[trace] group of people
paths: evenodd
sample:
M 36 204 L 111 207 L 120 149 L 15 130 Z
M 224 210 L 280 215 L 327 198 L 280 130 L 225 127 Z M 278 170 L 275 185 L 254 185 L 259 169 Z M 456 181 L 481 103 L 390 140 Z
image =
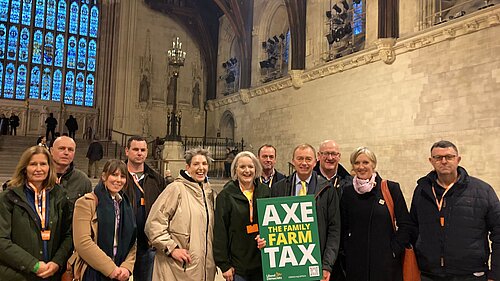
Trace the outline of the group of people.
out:
M 49 113 L 49 116 L 45 119 L 46 131 L 46 132 L 45 136 L 48 141 L 50 135 L 52 140 L 56 138 L 56 130 L 58 123 L 57 119 L 54 117 L 53 113 Z M 68 136 L 74 139 L 76 134 L 76 132 L 78 129 L 78 124 L 77 119 L 72 116 L 74 115 L 70 115 L 67 120 L 66 119 L 65 125 L 68 131 Z
M 20 123 L 20 118 L 16 114 L 12 112 L 10 117 L 7 117 L 4 113 L 0 114 L 0 135 L 17 135 L 17 127 L 19 127 Z
M 70 137 L 58 137 L 50 150 L 37 146 L 27 149 L 23 154 L 7 190 L 0 195 L 0 280 L 60 280 L 68 259 L 77 280 L 127 280 L 132 274 L 135 280 L 171 280 L 214 281 L 217 266 L 227 281 L 262 281 L 261 251 L 267 241 L 259 236 L 256 201 L 261 198 L 291 196 L 315 195 L 322 269 L 321 280 L 378 281 L 402 281 L 402 255 L 406 247 L 414 246 L 423 281 L 437 281 L 500 280 L 497 263 L 500 229 L 500 204 L 496 194 L 490 185 L 468 174 L 459 164 L 461 160 L 457 147 L 449 141 L 439 141 L 431 146 L 429 161 L 434 170 L 418 180 L 409 212 L 399 184 L 384 178 L 376 171 L 377 159 L 375 153 L 366 147 L 360 147 L 350 154 L 351 173 L 340 164 L 341 154 L 338 144 L 332 140 L 322 141 L 318 152 L 309 143 L 295 146 L 291 160 L 296 171 L 287 177 L 276 170 L 276 149 L 271 145 L 263 145 L 256 156 L 247 150 L 235 155 L 230 168 L 231 178 L 219 194 L 212 190 L 207 175 L 211 161 L 210 152 L 200 147 L 185 152 L 185 167 L 172 182 L 167 182 L 144 163 L 148 154 L 146 138 L 135 136 L 130 138 L 125 149 L 127 161 L 110 160 L 104 165 L 99 184 L 92 189 L 88 177 L 71 165 L 76 145 Z M 387 195 L 383 190 L 388 190 L 393 206 L 395 222 L 391 219 Z

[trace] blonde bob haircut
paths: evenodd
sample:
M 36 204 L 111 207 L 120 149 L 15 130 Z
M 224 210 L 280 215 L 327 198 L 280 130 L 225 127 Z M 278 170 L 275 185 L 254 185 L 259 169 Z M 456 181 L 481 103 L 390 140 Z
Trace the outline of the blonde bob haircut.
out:
M 51 157 L 50 153 L 45 147 L 41 146 L 32 146 L 25 150 L 21 156 L 11 180 L 9 181 L 8 186 L 10 188 L 17 187 L 23 185 L 27 182 L 27 168 L 33 155 L 42 154 L 46 156 L 49 167 L 49 172 L 47 177 L 43 182 L 43 188 L 51 188 L 56 185 L 57 177 L 54 164 Z
M 255 168 L 255 173 L 254 180 L 260 177 L 262 173 L 262 167 L 259 161 L 255 155 L 251 152 L 247 151 L 242 151 L 236 155 L 232 163 L 231 168 L 231 176 L 233 180 L 237 180 L 237 172 L 236 172 L 238 165 L 239 160 L 243 157 L 249 157 L 252 161 Z
M 359 155 L 364 154 L 368 157 L 371 162 L 372 162 L 373 168 L 375 171 L 377 164 L 377 160 L 376 156 L 369 148 L 365 147 L 359 147 L 351 154 L 350 159 L 351 166 L 354 167 L 354 164 Z

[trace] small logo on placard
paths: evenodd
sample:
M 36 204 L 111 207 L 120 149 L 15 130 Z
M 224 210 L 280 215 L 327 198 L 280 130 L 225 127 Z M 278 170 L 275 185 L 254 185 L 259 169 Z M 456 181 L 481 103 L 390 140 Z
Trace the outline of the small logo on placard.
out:
M 312 277 L 316 277 L 320 276 L 319 267 L 319 266 L 315 265 L 317 266 L 309 266 L 309 276 Z

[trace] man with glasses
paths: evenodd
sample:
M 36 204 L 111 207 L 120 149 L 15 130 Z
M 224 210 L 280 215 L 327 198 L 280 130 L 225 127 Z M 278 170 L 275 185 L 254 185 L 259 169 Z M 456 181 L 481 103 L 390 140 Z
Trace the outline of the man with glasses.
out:
M 455 145 L 449 141 L 441 140 L 432 145 L 429 161 L 435 170 L 418 180 L 412 201 L 410 215 L 418 227 L 418 232 L 413 239 L 421 272 L 421 281 L 438 281 L 451 280 L 455 281 L 482 280 L 500 280 L 500 270 L 499 266 L 500 258 L 500 205 L 497 195 L 490 185 L 479 179 L 468 175 L 467 171 L 459 165 L 461 158 Z M 491 269 L 488 265 L 490 250 L 488 236 L 491 243 Z
M 318 153 L 318 160 L 316 165 L 314 169 L 318 174 L 322 176 L 327 180 L 331 182 L 332 186 L 334 186 L 340 197 L 342 194 L 343 190 L 346 185 L 352 183 L 352 178 L 349 173 L 340 163 L 341 155 L 340 151 L 339 146 L 334 140 L 324 140 L 320 145 Z
M 329 182 L 317 174 L 313 169 L 316 163 L 316 154 L 314 148 L 308 144 L 301 144 L 296 147 L 293 152 L 292 161 L 296 171 L 291 175 L 280 181 L 271 189 L 271 196 L 276 197 L 291 196 L 314 195 L 316 199 L 318 230 L 320 238 L 320 250 L 322 257 L 322 265 L 323 271 L 322 280 L 327 281 L 332 280 L 336 280 L 334 276 L 330 277 L 333 267 L 338 255 L 340 236 L 340 222 L 339 199 L 338 193 L 334 190 Z
M 260 182 L 265 184 L 271 188 L 280 180 L 286 178 L 283 174 L 277 171 L 274 167 L 276 163 L 276 151 L 275 147 L 269 144 L 264 144 L 259 148 L 258 153 L 258 157 L 263 169 L 262 174 L 260 178 Z

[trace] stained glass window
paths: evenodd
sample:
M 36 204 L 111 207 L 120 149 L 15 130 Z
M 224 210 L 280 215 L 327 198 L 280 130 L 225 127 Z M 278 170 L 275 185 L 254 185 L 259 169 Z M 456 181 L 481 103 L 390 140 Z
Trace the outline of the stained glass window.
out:
M 74 89 L 74 81 L 75 79 L 74 74 L 71 70 L 66 73 L 65 86 L 64 103 L 67 104 L 71 104 L 73 103 Z
M 19 66 L 17 75 L 16 90 L 16 99 L 25 99 L 26 93 L 26 66 L 23 64 Z
M 18 31 L 17 27 L 13 26 L 10 27 L 9 32 L 7 54 L 7 59 L 14 60 L 16 60 L 17 51 L 18 41 Z
M 6 22 L 8 18 L 8 6 L 9 0 L 0 0 L 0 21 L 4 21 Z
M 40 72 L 39 67 L 36 66 L 32 68 L 30 78 L 30 98 L 33 99 L 37 99 L 39 98 L 40 84 Z
M 36 0 L 35 13 L 35 27 L 42 28 L 44 27 L 45 9 L 45 0 Z
M 21 4 L 20 0 L 11 0 L 10 18 L 10 22 L 13 23 L 19 23 L 20 12 Z
M 4 59 L 5 57 L 6 38 L 6 28 L 4 24 L 0 24 L 0 59 Z
M 68 104 L 94 107 L 95 84 L 97 67 L 97 50 L 99 19 L 99 8 L 96 0 L 0 0 L 0 98 L 17 99 L 21 100 L 29 98 L 58 102 L 62 101 Z
M 98 28 L 98 23 L 99 11 L 96 5 L 91 8 L 90 25 L 90 36 L 96 38 L 97 38 Z
M 24 62 L 28 62 L 28 58 L 29 52 L 28 50 L 29 46 L 29 37 L 30 33 L 28 28 L 23 28 L 21 32 L 20 38 L 19 57 L 19 61 Z
M 55 56 L 54 65 L 59 67 L 63 67 L 64 59 L 64 37 L 62 34 L 58 34 L 56 38 L 55 51 Z
M 54 51 L 54 37 L 52 33 L 53 32 L 48 32 L 45 36 L 44 54 L 43 59 L 45 65 L 52 65 L 53 61 Z
M 85 81 L 84 74 L 80 72 L 80 73 L 77 74 L 76 80 L 76 84 L 75 101 L 74 100 L 75 105 L 83 105 L 84 90 L 85 86 Z
M 33 47 L 32 54 L 32 63 L 40 64 L 41 63 L 42 53 L 42 44 L 43 36 L 42 31 L 38 30 L 34 33 Z
M 56 4 L 55 0 L 48 0 L 47 3 L 47 7 L 46 24 L 46 28 L 52 30 L 54 30 L 56 14 Z
M 54 73 L 53 83 L 52 96 L 52 100 L 55 101 L 60 101 L 61 96 L 62 82 L 62 74 L 61 70 L 57 69 Z
M 32 4 L 32 0 L 23 0 L 22 13 L 21 21 L 23 25 L 31 25 L 31 18 Z
M 357 35 L 363 33 L 363 4 L 360 0 L 358 4 L 354 3 L 353 4 L 353 31 L 354 35 Z
M 65 32 L 66 26 L 66 1 L 64 0 L 59 0 L 58 4 L 57 17 L 57 31 L 61 32 Z
M 67 60 L 67 66 L 68 68 L 72 68 L 74 69 L 76 65 L 76 38 L 73 36 L 71 36 L 68 41 Z
M 6 68 L 4 90 L 4 98 L 13 98 L 14 94 L 15 71 L 15 68 L 13 63 L 9 63 Z
M 77 34 L 78 32 L 78 21 L 79 7 L 77 3 L 78 2 L 73 2 L 70 6 L 70 17 L 69 28 L 69 32 L 73 34 Z
M 87 70 L 90 71 L 95 71 L 96 57 L 96 52 L 97 48 L 95 40 L 91 39 L 93 40 L 90 40 L 88 48 L 88 59 Z
M 78 48 L 78 56 L 77 69 L 81 70 L 85 70 L 86 66 L 86 40 L 85 38 L 81 38 L 79 41 Z
M 87 77 L 86 89 L 85 100 L 85 106 L 91 107 L 92 105 L 93 107 L 94 91 L 94 77 L 92 74 L 88 74 Z
M 42 78 L 42 82 L 41 99 L 44 100 L 50 100 L 51 86 L 51 72 L 49 68 L 45 68 L 43 72 Z
M 84 3 L 81 7 L 80 20 L 80 27 L 79 31 L 80 35 L 86 36 L 88 33 L 89 14 L 89 10 L 87 5 L 85 4 Z

